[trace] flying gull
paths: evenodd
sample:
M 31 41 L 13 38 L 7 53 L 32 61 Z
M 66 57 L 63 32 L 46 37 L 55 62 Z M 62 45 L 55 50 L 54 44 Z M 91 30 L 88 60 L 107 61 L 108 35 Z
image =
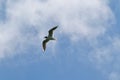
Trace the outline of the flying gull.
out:
M 48 31 L 48 36 L 43 37 L 46 39 L 44 41 L 43 39 L 42 45 L 44 52 L 46 50 L 46 46 L 47 42 L 51 40 L 55 40 L 55 38 L 53 38 L 53 31 L 59 26 L 56 26 L 52 28 Z

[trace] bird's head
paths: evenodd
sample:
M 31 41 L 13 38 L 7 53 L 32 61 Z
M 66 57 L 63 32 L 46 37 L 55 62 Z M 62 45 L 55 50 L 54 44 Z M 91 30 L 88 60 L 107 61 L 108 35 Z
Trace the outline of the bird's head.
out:
M 44 38 L 48 38 L 46 35 Z

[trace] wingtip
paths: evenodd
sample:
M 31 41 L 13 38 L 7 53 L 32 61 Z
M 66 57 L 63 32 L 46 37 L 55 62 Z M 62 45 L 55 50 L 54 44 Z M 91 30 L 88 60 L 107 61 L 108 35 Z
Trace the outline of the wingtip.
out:
M 45 50 L 43 50 L 43 53 L 45 53 Z
M 58 26 L 59 25 L 55 26 L 58 27 Z

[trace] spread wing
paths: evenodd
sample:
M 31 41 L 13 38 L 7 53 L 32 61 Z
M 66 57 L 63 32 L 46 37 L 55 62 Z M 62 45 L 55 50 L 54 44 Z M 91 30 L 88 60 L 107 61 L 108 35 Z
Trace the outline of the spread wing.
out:
M 43 50 L 45 51 L 46 47 L 46 43 L 50 40 L 49 39 L 45 39 L 42 43 Z
M 49 30 L 49 35 L 47 35 L 52 37 L 53 33 L 53 31 L 59 26 L 56 26 L 54 27 L 53 28 Z

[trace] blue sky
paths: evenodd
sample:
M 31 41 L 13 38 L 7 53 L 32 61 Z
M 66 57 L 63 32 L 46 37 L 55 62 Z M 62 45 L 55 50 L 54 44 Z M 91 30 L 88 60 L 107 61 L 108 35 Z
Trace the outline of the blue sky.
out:
M 0 79 L 3 80 L 61 80 L 120 80 L 120 48 L 120 30 L 120 1 L 118 0 L 0 0 Z M 54 35 L 57 40 L 56 41 L 52 41 L 47 44 L 47 48 L 44 54 L 42 50 L 41 44 L 44 38 L 47 34 L 48 30 L 56 25 L 60 26 L 55 30 Z

